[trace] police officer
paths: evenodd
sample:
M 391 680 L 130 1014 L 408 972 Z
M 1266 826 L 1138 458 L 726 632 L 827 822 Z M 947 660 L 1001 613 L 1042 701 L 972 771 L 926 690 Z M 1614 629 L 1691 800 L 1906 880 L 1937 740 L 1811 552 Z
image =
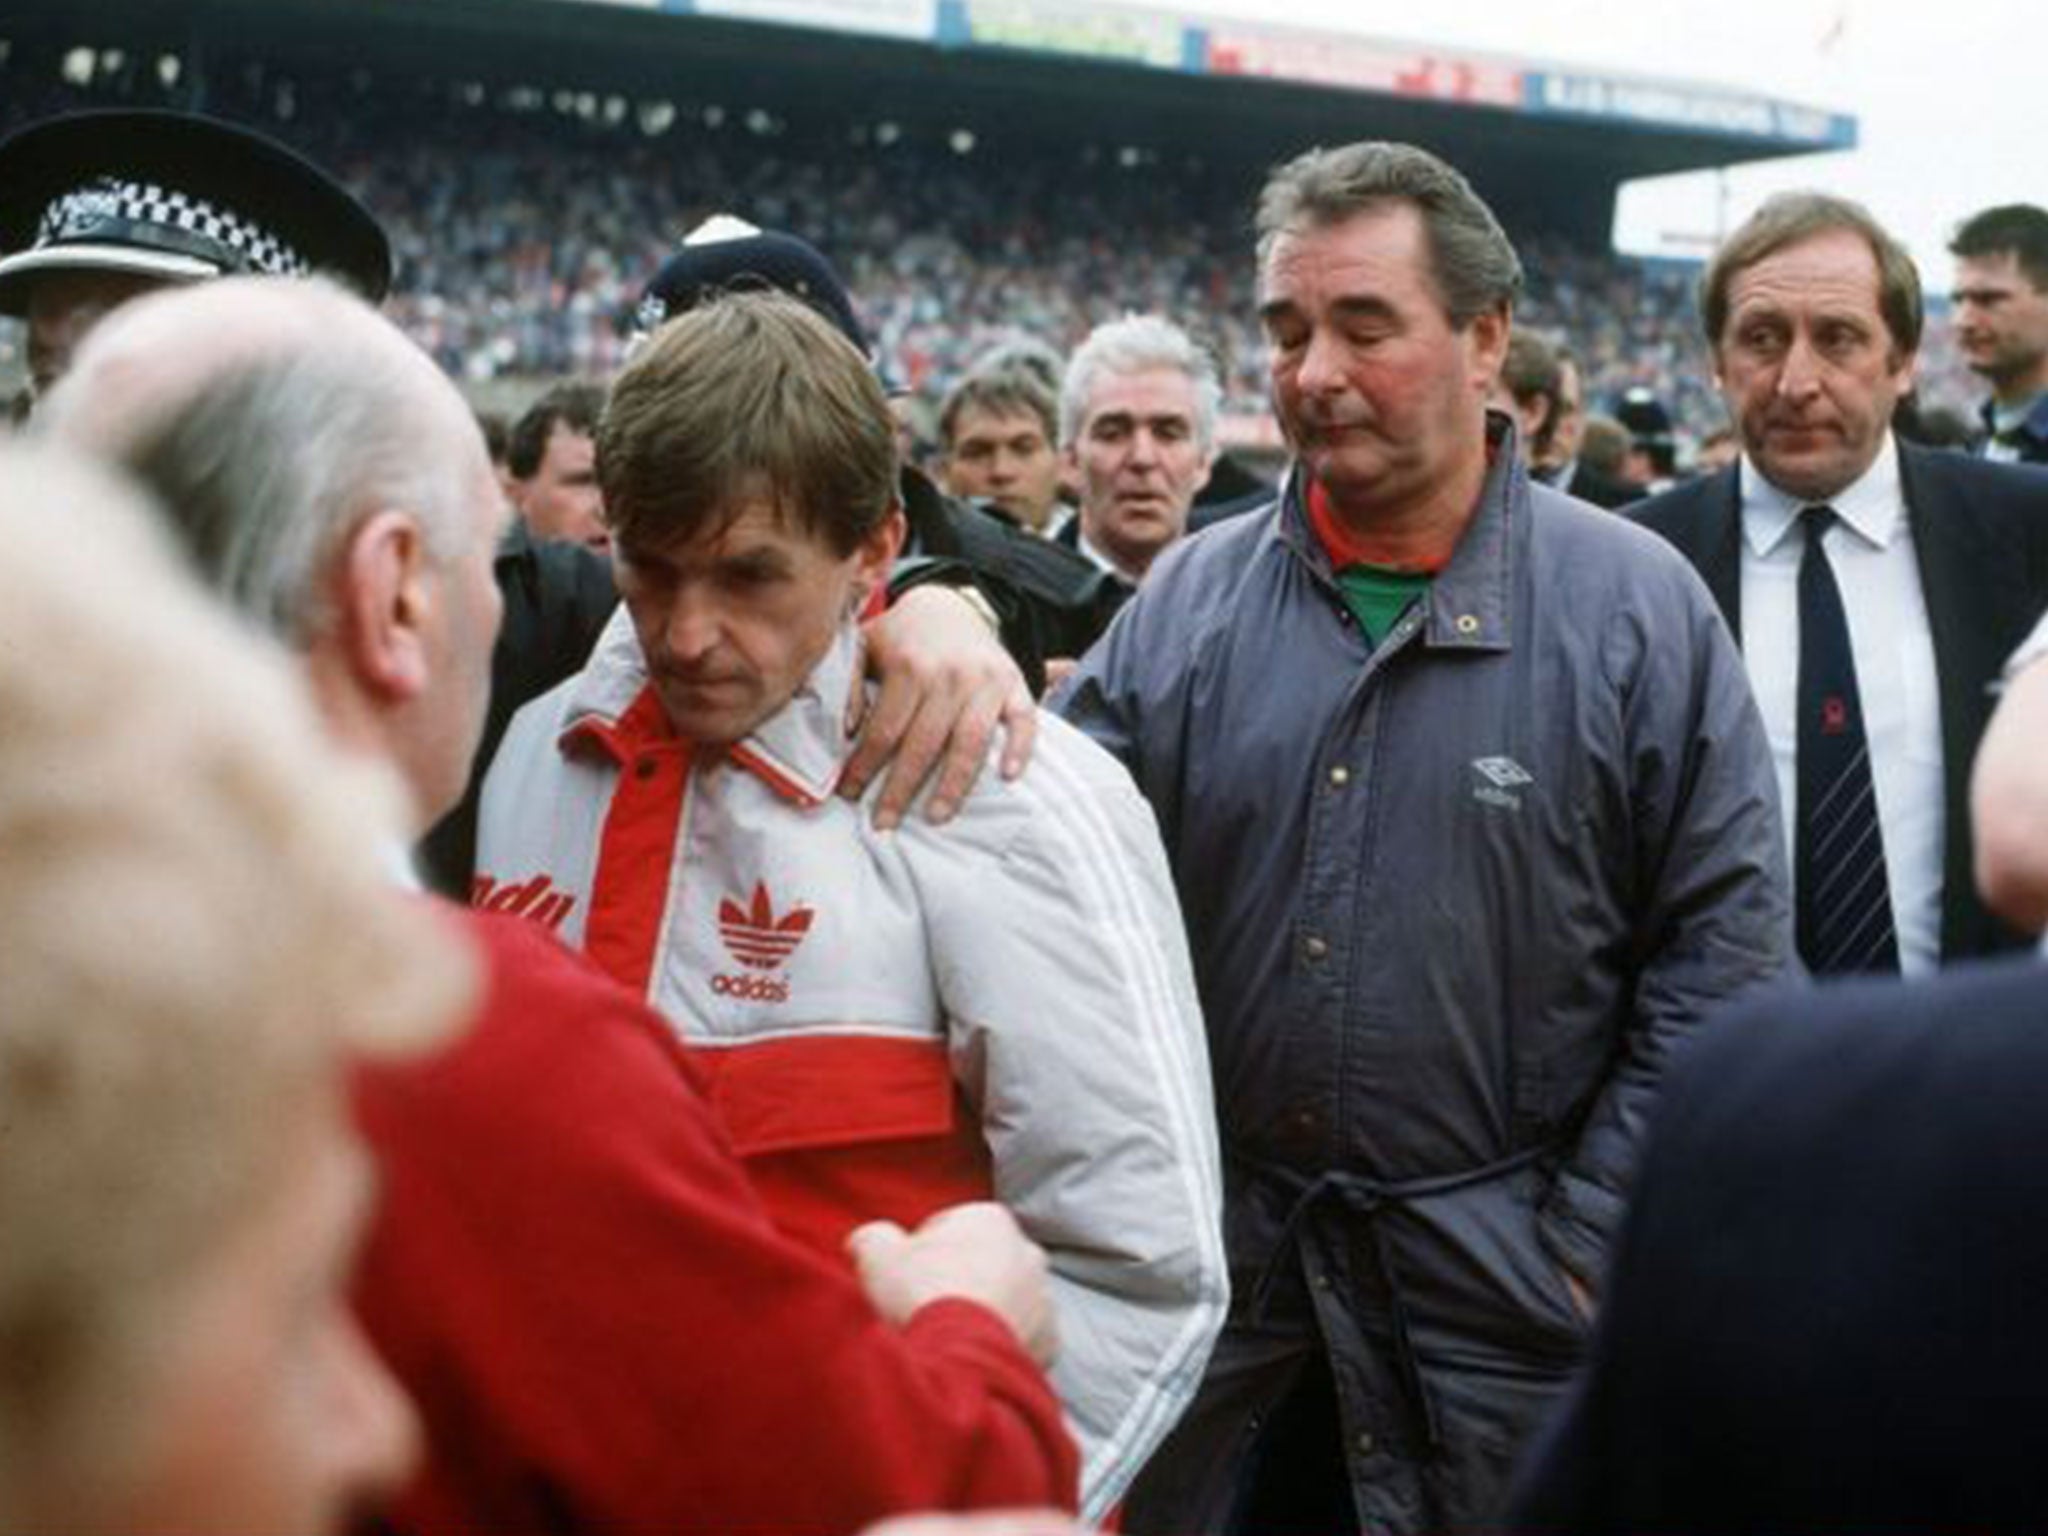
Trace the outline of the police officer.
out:
M 0 144 L 0 314 L 26 321 L 31 394 L 45 393 L 64 372 L 76 347 L 103 315 L 135 296 L 167 285 L 235 274 L 294 276 L 325 272 L 376 303 L 391 286 L 391 255 L 385 235 L 371 214 L 340 184 L 301 156 L 259 133 L 214 119 L 167 110 L 115 110 L 73 113 L 27 125 Z

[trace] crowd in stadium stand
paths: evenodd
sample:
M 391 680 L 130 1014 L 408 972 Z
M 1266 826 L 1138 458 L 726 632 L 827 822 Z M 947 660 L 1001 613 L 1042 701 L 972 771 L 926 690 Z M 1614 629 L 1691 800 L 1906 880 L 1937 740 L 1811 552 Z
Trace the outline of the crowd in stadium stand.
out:
M 804 235 L 845 273 L 890 377 L 931 401 L 992 345 L 1028 336 L 1068 351 L 1096 325 L 1127 311 L 1156 311 L 1180 320 L 1217 352 L 1228 413 L 1264 413 L 1266 377 L 1251 288 L 1245 189 L 1195 163 L 1126 165 L 1106 150 L 1025 158 L 1006 152 L 998 175 L 985 158 L 863 126 L 793 145 L 774 122 L 737 109 L 665 124 L 623 99 L 486 98 L 480 87 L 390 82 L 360 73 L 285 85 L 254 72 L 211 81 L 209 111 L 258 123 L 340 171 L 388 226 L 400 266 L 389 312 L 460 381 L 609 375 L 621 364 L 639 290 L 681 233 L 718 210 Z M 1668 405 L 1683 444 L 1695 444 L 1723 422 L 1695 330 L 1691 274 L 1682 264 L 1639 262 L 1524 233 L 1519 241 L 1529 284 L 1518 318 L 1577 351 L 1596 410 L 1642 384 Z M 157 99 L 162 85 L 148 77 L 9 99 L 0 126 L 69 108 Z M 1929 344 L 1922 391 L 1937 399 L 1968 399 L 1971 389 L 1938 323 Z
M 1512 237 L 1460 169 L 1397 136 L 1269 154 L 1269 137 L 1164 150 L 976 118 L 940 94 L 936 132 L 848 106 L 718 107 L 320 67 L 305 78 L 211 44 L 234 4 L 194 0 L 195 65 L 95 48 L 0 44 L 0 316 L 0 390 L 26 361 L 0 452 L 0 1530 L 816 1532 L 823 1536 L 1433 1536 L 1440 1532 L 2038 1529 L 2044 1348 L 2048 942 L 2048 208 L 1988 206 L 1951 235 L 1953 318 L 1921 356 L 1923 279 L 1877 213 L 1815 188 L 1768 197 L 1696 265 L 1602 252 L 1565 157 Z

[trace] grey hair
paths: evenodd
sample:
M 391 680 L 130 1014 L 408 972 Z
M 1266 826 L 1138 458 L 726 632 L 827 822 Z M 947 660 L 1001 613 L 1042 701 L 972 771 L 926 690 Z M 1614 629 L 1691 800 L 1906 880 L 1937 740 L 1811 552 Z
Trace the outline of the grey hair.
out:
M 372 312 L 334 290 L 335 311 L 328 315 L 318 280 L 290 279 L 294 312 L 253 346 L 224 348 L 221 357 L 150 401 L 139 423 L 117 424 L 100 438 L 100 446 L 155 493 L 206 582 L 256 626 L 294 644 L 308 643 L 329 621 L 323 578 L 327 565 L 362 518 L 381 509 L 402 509 L 418 521 L 432 559 L 446 562 L 465 547 L 467 492 L 450 449 L 452 430 L 478 431 L 470 415 L 423 401 L 422 381 L 433 377 L 433 363 Z M 96 409 L 88 400 L 67 401 L 72 417 Z
M 1433 279 L 1452 327 L 1462 329 L 1483 313 L 1512 306 L 1524 283 L 1520 260 L 1491 210 L 1456 169 L 1423 149 L 1402 143 L 1367 141 L 1331 149 L 1313 148 L 1274 170 L 1260 194 L 1256 219 L 1259 261 L 1262 269 L 1276 240 L 1284 233 L 1331 226 L 1372 208 L 1404 203 L 1415 208 L 1422 219 L 1430 252 Z
M 1179 327 L 1157 315 L 1128 315 L 1095 328 L 1071 356 L 1062 382 L 1059 404 L 1059 435 L 1061 446 L 1071 446 L 1079 436 L 1100 375 L 1125 375 L 1157 369 L 1169 369 L 1184 374 L 1194 387 L 1196 405 L 1194 426 L 1197 441 L 1205 452 L 1213 446 L 1222 393 L 1215 366 L 1210 354 Z

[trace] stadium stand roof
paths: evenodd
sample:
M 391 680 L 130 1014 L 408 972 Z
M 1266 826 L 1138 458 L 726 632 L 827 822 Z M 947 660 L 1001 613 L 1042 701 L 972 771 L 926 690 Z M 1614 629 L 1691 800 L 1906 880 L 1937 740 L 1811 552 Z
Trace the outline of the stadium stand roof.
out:
M 918 133 L 970 129 L 991 152 L 1010 140 L 1088 139 L 1139 154 L 1196 154 L 1245 177 L 1310 143 L 1383 136 L 1421 141 L 1462 167 L 1510 222 L 1604 247 L 1619 184 L 1635 178 L 1854 145 L 1854 118 L 1731 88 L 1626 76 L 1436 47 L 1077 0 L 17 0 L 0 34 L 11 46 L 168 48 L 203 63 L 211 53 L 365 66 L 703 102 L 764 105 L 793 119 L 870 116 Z

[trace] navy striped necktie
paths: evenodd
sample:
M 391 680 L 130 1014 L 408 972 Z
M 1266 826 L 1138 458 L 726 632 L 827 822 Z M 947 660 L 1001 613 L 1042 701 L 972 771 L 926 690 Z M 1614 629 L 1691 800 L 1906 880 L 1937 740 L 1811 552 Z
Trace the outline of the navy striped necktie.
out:
M 1822 540 L 1837 516 L 1828 506 L 1808 506 L 1800 514 L 1806 540 L 1798 577 L 1800 646 L 1797 697 L 1795 868 L 1796 936 L 1799 952 L 1814 976 L 1861 971 L 1897 972 L 1898 951 L 1867 736 L 1845 610 Z

